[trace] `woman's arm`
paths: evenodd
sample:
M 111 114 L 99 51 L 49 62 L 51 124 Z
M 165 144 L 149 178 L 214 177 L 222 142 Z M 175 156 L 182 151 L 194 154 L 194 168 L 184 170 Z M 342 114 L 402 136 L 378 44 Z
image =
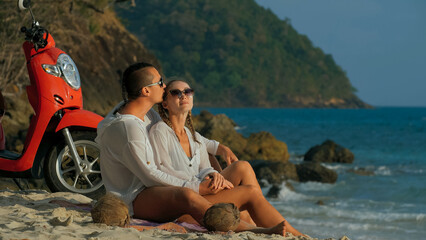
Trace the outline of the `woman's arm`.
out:
M 207 148 L 204 142 L 203 141 L 199 141 L 201 142 L 199 143 L 194 142 L 193 145 L 194 146 L 199 148 L 200 156 L 199 173 L 199 177 L 200 179 L 204 179 L 205 177 L 211 173 L 216 172 L 217 172 L 212 166 L 209 159 L 209 155 L 207 151 Z M 201 135 L 197 132 L 195 132 L 196 139 L 201 139 Z
M 205 179 L 203 178 L 209 177 L 211 180 L 211 185 L 212 189 L 217 190 L 225 189 L 229 189 L 233 188 L 233 184 L 228 181 L 220 174 L 219 175 L 218 171 L 214 170 L 211 166 L 209 158 L 209 154 L 207 152 L 204 142 L 200 142 L 199 144 L 193 144 L 196 145 L 200 148 L 200 168 L 199 166 L 200 172 L 200 179 Z M 196 137 L 198 140 L 201 136 L 197 131 L 196 133 Z
M 216 155 L 219 146 L 219 142 L 217 141 L 208 139 L 201 135 L 196 135 L 200 137 L 197 137 L 197 139 L 201 142 L 202 142 L 206 145 L 207 151 L 209 154 Z

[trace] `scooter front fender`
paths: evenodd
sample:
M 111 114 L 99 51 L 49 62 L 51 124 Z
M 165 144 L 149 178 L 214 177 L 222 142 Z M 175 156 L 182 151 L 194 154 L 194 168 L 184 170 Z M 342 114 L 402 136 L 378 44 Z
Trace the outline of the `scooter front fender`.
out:
M 80 127 L 84 127 L 96 129 L 99 122 L 103 120 L 103 117 L 99 115 L 89 111 L 81 109 L 75 109 L 71 110 L 65 110 L 62 118 L 57 126 L 55 130 L 55 132 L 57 132 L 67 127 L 76 126 Z

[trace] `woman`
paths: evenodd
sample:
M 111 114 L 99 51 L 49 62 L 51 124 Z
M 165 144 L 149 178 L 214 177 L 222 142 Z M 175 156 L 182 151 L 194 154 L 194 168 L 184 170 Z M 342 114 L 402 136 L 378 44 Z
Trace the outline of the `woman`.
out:
M 163 97 L 163 101 L 159 106 L 159 113 L 163 120 L 152 127 L 150 131 L 150 140 L 153 148 L 156 164 L 160 170 L 184 180 L 211 178 L 210 192 L 204 193 L 200 191 L 200 194 L 211 203 L 228 202 L 232 202 L 241 210 L 247 210 L 257 226 L 268 228 L 276 226 L 277 224 L 284 223 L 287 230 L 296 236 L 303 235 L 291 226 L 284 218 L 264 197 L 255 176 L 253 170 L 247 162 L 243 161 L 238 161 L 233 163 L 220 173 L 211 168 L 205 146 L 202 141 L 198 141 L 201 137 L 194 129 L 192 125 L 191 111 L 193 106 L 193 97 L 194 91 L 184 80 L 174 80 L 167 84 Z

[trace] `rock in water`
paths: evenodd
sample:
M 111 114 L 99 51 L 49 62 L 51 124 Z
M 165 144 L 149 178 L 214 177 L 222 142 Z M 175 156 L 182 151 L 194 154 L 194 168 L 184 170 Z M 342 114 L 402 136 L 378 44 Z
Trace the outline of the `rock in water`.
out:
M 269 190 L 266 196 L 269 198 L 278 198 L 279 194 L 281 190 L 281 187 L 278 185 L 273 185 Z
M 345 163 L 352 163 L 354 160 L 354 154 L 348 149 L 341 146 L 330 140 L 327 140 L 320 145 L 317 145 L 311 148 L 307 152 L 304 157 L 304 161 L 323 162 L 332 163 L 330 162 Z
M 330 183 L 334 183 L 338 180 L 337 179 L 338 176 L 336 172 L 321 165 L 320 163 L 316 162 L 307 162 L 300 164 L 296 165 L 296 167 L 300 182 L 317 181 L 317 182 Z
M 280 184 L 286 180 L 290 180 L 299 181 L 299 179 L 296 168 L 296 165 L 290 162 L 276 161 L 272 161 L 254 160 L 249 162 L 252 166 L 257 178 L 267 180 L 269 184 Z
M 215 204 L 207 210 L 203 218 L 204 226 L 210 231 L 217 231 L 226 232 L 231 230 L 234 231 L 239 224 L 240 220 L 240 213 L 237 207 L 232 203 L 219 203 Z
M 129 211 L 127 205 L 118 197 L 108 192 L 106 195 L 100 198 L 91 211 L 92 220 L 96 223 L 103 223 L 109 226 L 117 226 L 124 227 L 130 224 L 130 220 Z

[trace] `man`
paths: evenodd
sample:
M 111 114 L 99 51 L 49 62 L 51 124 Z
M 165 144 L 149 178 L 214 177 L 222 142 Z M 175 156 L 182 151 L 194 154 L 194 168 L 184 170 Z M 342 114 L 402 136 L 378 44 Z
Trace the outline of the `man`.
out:
M 122 89 L 125 101 L 113 109 L 98 126 L 98 136 L 96 140 L 101 145 L 101 172 L 106 189 L 122 198 L 129 207 L 130 214 L 140 218 L 157 221 L 169 221 L 189 212 L 200 224 L 204 213 L 211 204 L 206 200 L 199 197 L 198 192 L 207 193 L 214 190 L 209 189 L 210 180 L 200 181 L 201 180 L 185 181 L 159 171 L 155 165 L 151 146 L 148 137 L 149 128 L 161 119 L 152 108 L 154 104 L 161 102 L 165 85 L 161 76 L 151 64 L 143 63 L 138 63 L 128 67 L 123 76 Z M 211 153 L 219 152 L 227 156 L 235 156 L 229 149 L 214 141 L 209 141 L 208 146 Z

